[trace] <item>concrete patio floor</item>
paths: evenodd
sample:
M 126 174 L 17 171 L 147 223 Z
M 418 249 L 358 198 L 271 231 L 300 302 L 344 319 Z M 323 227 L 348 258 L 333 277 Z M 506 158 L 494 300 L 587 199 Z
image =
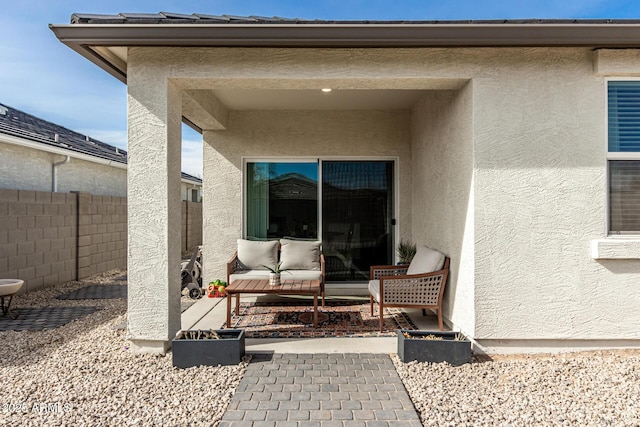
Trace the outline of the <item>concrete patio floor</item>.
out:
M 246 339 L 246 352 L 301 353 L 311 354 L 320 353 L 355 353 L 362 352 L 378 354 L 396 353 L 397 349 L 397 337 L 320 338 L 302 338 L 298 339 L 290 338 L 262 338 Z M 182 314 L 181 329 L 218 329 L 226 320 L 226 300 L 222 298 L 211 298 L 203 297 Z M 428 311 L 427 316 L 423 316 L 421 309 L 403 309 L 419 329 L 426 330 L 438 330 L 437 317 Z M 363 296 L 350 297 L 339 295 L 339 296 L 326 296 L 326 304 L 330 305 L 332 300 L 360 300 L 367 303 L 370 298 Z M 258 297 L 265 299 L 265 295 L 242 295 L 241 302 L 255 302 Z M 273 298 L 284 298 L 276 296 L 267 296 Z M 290 302 L 291 298 L 285 298 Z

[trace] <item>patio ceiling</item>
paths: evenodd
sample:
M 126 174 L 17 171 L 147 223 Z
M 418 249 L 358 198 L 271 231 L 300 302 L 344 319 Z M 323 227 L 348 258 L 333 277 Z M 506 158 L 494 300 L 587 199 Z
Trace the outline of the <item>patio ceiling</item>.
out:
M 425 91 L 420 90 L 385 90 L 357 89 L 333 90 L 327 94 L 319 89 L 313 90 L 306 89 L 302 90 L 275 89 L 271 90 L 233 89 L 216 89 L 211 92 L 230 110 L 364 110 L 399 109 L 411 109 Z

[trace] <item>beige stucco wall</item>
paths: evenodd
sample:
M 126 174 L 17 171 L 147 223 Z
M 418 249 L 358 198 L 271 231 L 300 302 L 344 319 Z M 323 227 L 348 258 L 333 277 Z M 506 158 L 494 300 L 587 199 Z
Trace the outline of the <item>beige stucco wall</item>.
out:
M 491 72 L 474 78 L 474 135 L 476 254 L 475 266 L 476 338 L 482 340 L 628 339 L 637 337 L 640 320 L 637 310 L 640 294 L 637 284 L 640 261 L 597 262 L 590 257 L 591 240 L 603 237 L 605 232 L 606 182 L 605 161 L 605 95 L 603 79 L 594 75 L 592 51 L 576 49 L 554 50 L 522 49 L 504 57 L 499 51 L 487 58 L 493 66 Z M 500 343 L 485 341 L 487 345 Z
M 594 72 L 594 52 L 586 48 L 379 49 L 231 49 L 137 48 L 129 50 L 129 72 L 136 92 L 155 106 L 167 102 L 166 87 L 182 90 L 222 87 L 252 89 L 307 89 L 330 86 L 336 89 L 382 89 L 395 88 L 457 91 L 421 101 L 411 117 L 383 111 L 371 112 L 269 111 L 229 112 L 228 130 L 204 132 L 204 231 L 206 280 L 219 274 L 241 231 L 241 156 L 400 156 L 400 183 L 429 177 L 415 170 L 424 164 L 421 160 L 402 160 L 414 155 L 436 168 L 443 164 L 429 158 L 441 159 L 451 166 L 453 197 L 446 208 L 427 205 L 430 194 L 419 200 L 420 183 L 410 186 L 423 216 L 435 211 L 435 224 L 402 216 L 401 223 L 414 229 L 399 234 L 435 242 L 453 254 L 460 252 L 457 286 L 465 279 L 464 289 L 457 287 L 455 301 L 448 301 L 450 315 L 475 338 L 490 346 L 519 340 L 529 344 L 562 340 L 635 340 L 640 323 L 639 260 L 593 260 L 590 253 L 591 241 L 606 237 L 605 93 L 603 72 Z M 471 132 L 472 145 L 455 145 L 456 153 L 441 153 L 448 135 L 456 137 Z M 131 103 L 129 118 L 137 123 L 147 114 L 144 106 Z M 419 210 L 401 197 L 400 212 L 414 216 Z M 453 222 L 466 231 L 449 229 L 436 234 L 432 231 Z M 450 129 L 456 120 L 466 121 L 464 129 Z M 151 134 L 166 139 L 166 132 L 149 129 Z M 145 139 L 141 128 L 131 138 Z M 354 135 L 353 143 L 344 144 L 344 137 Z M 443 107 L 443 111 L 434 110 L 429 101 Z M 616 68 L 598 64 L 599 71 Z M 416 117 L 433 118 L 422 124 Z M 468 230 L 473 230 L 473 241 L 468 241 Z M 621 61 L 635 68 L 636 61 Z M 640 75 L 638 69 L 623 75 Z M 472 174 L 468 169 L 472 149 Z M 461 312 L 468 307 L 473 316 Z M 467 262 L 470 249 L 475 256 Z M 460 154 L 461 163 L 452 161 Z M 448 235 L 456 242 L 445 242 Z
M 180 275 L 179 270 L 181 234 L 180 219 L 181 215 L 180 184 L 182 95 L 172 82 L 168 81 L 163 69 L 144 55 L 137 55 L 133 53 L 129 55 L 128 86 L 128 213 L 128 319 L 127 331 L 134 352 L 148 352 L 165 353 L 180 326 Z
M 52 176 L 53 164 L 64 160 L 65 156 L 55 154 L 11 144 L 2 143 L 2 134 L 0 136 L 0 188 L 9 189 L 17 189 L 48 192 L 52 191 Z M 95 195 L 126 197 L 127 179 L 127 170 L 73 158 L 69 163 L 57 167 L 58 192 L 66 192 L 75 191 L 91 193 Z
M 473 100 L 472 83 L 457 91 L 432 91 L 427 93 L 413 109 L 411 157 L 412 161 L 412 241 L 419 245 L 425 245 L 443 252 L 451 258 L 450 273 L 443 306 L 443 312 L 446 319 L 467 334 L 472 335 L 475 328 L 474 271 L 474 236 L 473 173 L 473 142 L 472 138 L 473 124 Z
M 226 263 L 235 250 L 237 239 L 242 237 L 242 184 L 243 158 L 248 157 L 275 159 L 307 158 L 384 159 L 396 160 L 396 175 L 399 180 L 399 219 L 396 232 L 409 233 L 411 218 L 410 199 L 411 177 L 410 148 L 410 112 L 404 110 L 389 111 L 251 111 L 230 113 L 227 130 L 204 132 L 204 212 L 214 212 L 204 216 L 204 244 L 207 261 L 204 268 L 205 281 L 226 277 Z

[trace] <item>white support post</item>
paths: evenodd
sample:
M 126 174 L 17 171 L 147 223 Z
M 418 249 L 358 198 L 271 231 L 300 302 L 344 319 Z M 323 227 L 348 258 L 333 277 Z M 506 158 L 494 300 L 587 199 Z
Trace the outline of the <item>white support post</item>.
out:
M 181 231 L 180 176 L 181 166 L 181 93 L 166 77 L 140 71 L 136 73 L 136 66 L 130 66 L 128 76 L 128 307 L 127 329 L 132 351 L 137 352 L 164 354 L 170 346 L 170 342 L 180 327 L 180 276 L 179 271 Z

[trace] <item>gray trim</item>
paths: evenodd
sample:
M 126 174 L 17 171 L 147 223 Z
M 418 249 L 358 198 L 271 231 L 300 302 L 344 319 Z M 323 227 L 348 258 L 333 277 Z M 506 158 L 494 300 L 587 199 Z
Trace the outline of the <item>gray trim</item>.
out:
M 179 23 L 159 24 L 154 22 L 144 23 L 134 20 L 128 21 L 123 17 L 125 23 L 109 24 L 99 23 L 110 20 L 97 19 L 90 24 L 49 25 L 59 40 L 122 81 L 126 82 L 126 72 L 93 50 L 91 46 L 166 46 L 189 47 L 280 47 L 301 48 L 305 47 L 334 48 L 457 47 L 579 47 L 602 48 L 640 48 L 640 20 L 599 21 L 462 21 L 421 23 L 415 22 L 342 22 L 334 23 L 322 21 L 286 21 L 247 23 L 238 24 L 231 21 L 213 24 L 206 20 L 167 19 L 168 21 L 191 22 L 186 24 Z
M 571 24 L 343 24 L 155 24 L 151 25 L 137 24 L 92 24 L 50 25 L 51 29 L 63 43 L 99 46 L 178 46 L 219 47 L 491 47 L 516 46 L 640 47 L 640 22 L 626 23 L 614 24 L 583 23 Z

